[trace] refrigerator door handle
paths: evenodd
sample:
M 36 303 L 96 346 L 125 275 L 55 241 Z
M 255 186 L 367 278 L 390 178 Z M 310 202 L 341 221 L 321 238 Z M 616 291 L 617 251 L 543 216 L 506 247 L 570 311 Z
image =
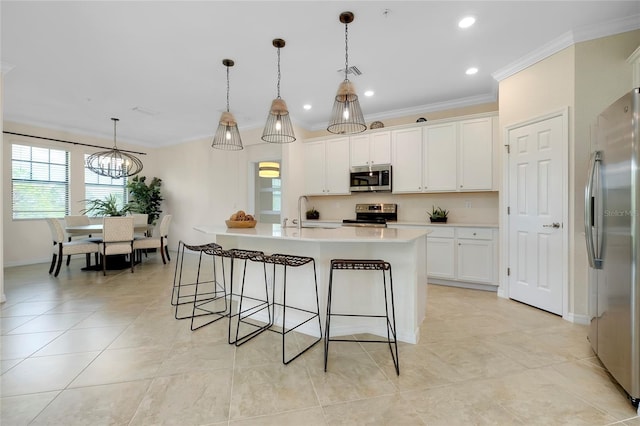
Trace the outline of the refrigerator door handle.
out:
M 584 207 L 585 227 L 585 233 L 588 256 L 589 264 L 593 269 L 602 269 L 602 260 L 600 256 L 602 249 L 601 245 L 602 239 L 598 237 L 597 248 L 593 232 L 595 227 L 597 236 L 599 234 L 601 222 L 594 220 L 596 215 L 596 201 L 594 195 L 594 180 L 601 164 L 601 151 L 595 151 L 592 156 L 590 163 L 589 174 L 585 190 L 585 203 Z

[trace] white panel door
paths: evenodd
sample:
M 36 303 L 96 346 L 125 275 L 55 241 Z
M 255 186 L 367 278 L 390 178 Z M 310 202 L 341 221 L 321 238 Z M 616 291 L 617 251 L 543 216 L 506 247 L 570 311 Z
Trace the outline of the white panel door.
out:
M 563 265 L 565 257 L 566 245 L 563 235 L 564 202 L 563 197 L 565 182 L 565 161 L 566 134 L 563 129 L 563 116 L 556 116 L 545 120 L 509 130 L 508 137 L 510 152 L 508 156 L 509 166 L 509 262 L 510 274 L 508 278 L 509 286 L 509 297 L 550 312 L 563 315 L 563 289 L 565 279 Z

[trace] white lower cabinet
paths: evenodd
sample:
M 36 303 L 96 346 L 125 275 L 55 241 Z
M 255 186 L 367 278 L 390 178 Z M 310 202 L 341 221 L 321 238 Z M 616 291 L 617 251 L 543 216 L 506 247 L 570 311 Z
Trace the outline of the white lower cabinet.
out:
M 434 277 L 446 279 L 455 279 L 456 274 L 455 263 L 455 245 L 454 240 L 455 232 L 455 228 L 431 228 L 431 232 L 427 237 L 427 269 L 429 277 Z
M 457 257 L 458 261 L 457 268 L 457 279 L 463 281 L 489 283 L 493 283 L 493 241 L 461 239 L 457 239 Z
M 497 230 L 493 228 L 471 227 L 428 227 L 432 231 L 427 237 L 427 259 L 428 277 L 437 279 L 439 284 L 446 284 L 449 280 L 454 286 L 466 283 L 497 286 Z

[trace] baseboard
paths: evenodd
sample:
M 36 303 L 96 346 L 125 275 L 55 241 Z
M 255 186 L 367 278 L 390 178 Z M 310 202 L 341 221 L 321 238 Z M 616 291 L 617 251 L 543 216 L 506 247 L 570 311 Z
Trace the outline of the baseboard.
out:
M 581 314 L 568 313 L 568 314 L 563 315 L 563 319 L 564 319 L 570 322 L 582 325 L 589 325 L 590 323 L 590 316 Z
M 495 292 L 499 289 L 497 285 L 489 284 L 474 283 L 468 282 L 447 280 L 443 279 L 432 278 L 428 278 L 428 283 L 431 284 L 456 287 L 470 289 Z

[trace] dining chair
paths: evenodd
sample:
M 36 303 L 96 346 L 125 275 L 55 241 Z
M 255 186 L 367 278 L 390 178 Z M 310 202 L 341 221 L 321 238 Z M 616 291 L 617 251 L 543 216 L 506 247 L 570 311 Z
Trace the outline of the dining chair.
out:
M 163 263 L 166 264 L 166 259 L 170 260 L 168 249 L 168 234 L 169 226 L 173 215 L 164 215 L 158 228 L 158 236 L 146 237 L 136 237 L 133 243 L 133 247 L 136 252 L 141 250 L 157 248 L 160 252 L 162 257 Z
M 134 228 L 138 228 L 138 227 L 147 225 L 148 223 L 148 214 L 138 213 L 131 213 L 130 216 L 134 218 Z M 146 236 L 151 236 L 146 233 L 149 231 L 145 231 L 143 236 L 148 237 Z M 136 236 L 140 236 L 140 234 L 133 234 Z
M 130 216 L 123 217 L 103 217 L 103 240 L 99 247 L 99 251 L 102 257 L 103 275 L 106 275 L 106 265 L 108 256 L 113 255 L 130 255 L 131 272 L 134 273 L 134 253 L 133 249 L 134 233 L 134 218 Z
M 90 253 L 98 253 L 100 247 L 96 243 L 88 239 L 66 241 L 65 236 L 64 229 L 58 219 L 52 218 L 47 218 L 46 220 L 52 234 L 53 246 L 53 253 L 49 273 L 50 275 L 55 268 L 54 276 L 57 277 L 59 273 L 63 257 L 75 254 L 86 254 L 86 259 L 87 267 L 90 267 Z
M 65 225 L 69 227 L 72 226 L 83 226 L 90 225 L 90 220 L 88 216 L 84 215 L 68 215 L 64 217 Z M 92 234 L 87 232 L 86 234 L 74 234 L 73 237 L 82 237 L 82 239 L 91 238 Z M 68 255 L 66 263 L 67 267 L 70 263 L 71 255 Z M 95 242 L 100 242 L 100 238 L 95 238 L 90 241 Z M 72 241 L 72 235 L 68 235 L 68 242 Z

